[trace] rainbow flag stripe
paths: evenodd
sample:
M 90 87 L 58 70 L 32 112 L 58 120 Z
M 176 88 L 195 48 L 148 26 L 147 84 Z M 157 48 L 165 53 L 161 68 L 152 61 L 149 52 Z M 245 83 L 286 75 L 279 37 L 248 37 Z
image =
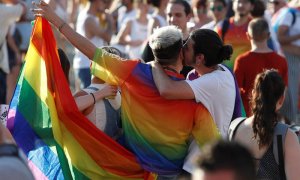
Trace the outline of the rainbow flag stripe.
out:
M 37 179 L 150 179 L 154 177 L 144 170 L 137 161 L 134 155 L 95 127 L 92 123 L 79 112 L 61 68 L 57 52 L 56 43 L 50 25 L 45 19 L 38 18 L 35 22 L 28 52 L 25 58 L 25 63 L 21 72 L 10 108 L 8 118 L 8 127 L 11 131 L 17 143 L 24 151 L 28 157 L 29 165 Z

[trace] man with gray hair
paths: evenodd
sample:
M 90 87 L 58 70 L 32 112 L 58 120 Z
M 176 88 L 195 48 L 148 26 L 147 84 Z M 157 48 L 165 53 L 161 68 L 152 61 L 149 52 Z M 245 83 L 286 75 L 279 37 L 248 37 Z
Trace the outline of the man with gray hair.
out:
M 121 117 L 122 121 L 122 127 L 124 131 L 124 145 L 133 152 L 141 166 L 146 170 L 153 173 L 158 174 L 158 179 L 176 179 L 176 176 L 181 173 L 184 160 L 187 153 L 190 138 L 193 136 L 199 146 L 216 139 L 219 135 L 217 128 L 209 112 L 202 104 L 198 104 L 191 100 L 167 100 L 160 96 L 154 82 L 150 64 L 144 64 L 137 60 L 126 60 L 102 50 L 94 45 L 88 40 L 76 32 L 67 24 L 60 19 L 47 4 L 43 2 L 35 4 L 37 8 L 33 10 L 36 16 L 42 16 L 52 23 L 72 44 L 86 55 L 89 59 L 93 59 L 91 67 L 91 73 L 100 78 L 110 85 L 118 85 L 122 93 Z M 182 67 L 182 38 L 181 31 L 173 26 L 166 26 L 155 31 L 150 40 L 156 60 L 162 64 L 166 73 L 172 78 L 176 80 L 184 79 L 179 73 Z

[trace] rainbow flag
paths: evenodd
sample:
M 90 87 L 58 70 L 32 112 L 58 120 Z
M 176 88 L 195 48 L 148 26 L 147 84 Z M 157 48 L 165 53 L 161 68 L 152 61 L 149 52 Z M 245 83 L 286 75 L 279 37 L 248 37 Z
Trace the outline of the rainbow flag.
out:
M 28 157 L 29 165 L 36 179 L 150 179 L 154 177 L 141 168 L 134 155 L 95 127 L 92 123 L 81 114 L 78 109 L 73 98 L 66 79 L 60 65 L 55 40 L 50 25 L 45 19 L 37 18 L 34 26 L 29 48 L 25 59 L 25 63 L 21 72 L 10 108 L 8 118 L 8 126 L 17 143 L 23 150 Z

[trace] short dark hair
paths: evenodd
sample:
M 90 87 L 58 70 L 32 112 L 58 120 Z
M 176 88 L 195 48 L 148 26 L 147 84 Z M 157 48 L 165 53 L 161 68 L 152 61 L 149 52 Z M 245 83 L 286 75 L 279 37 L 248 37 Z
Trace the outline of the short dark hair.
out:
M 60 61 L 61 66 L 64 74 L 69 84 L 69 74 L 70 66 L 70 62 L 67 56 L 64 51 L 60 48 L 58 49 L 58 53 Z
M 259 17 L 263 17 L 266 9 L 265 1 L 264 3 L 263 0 L 256 0 L 255 2 L 254 0 L 253 7 L 253 8 L 251 12 L 250 12 L 252 17 L 255 18 Z
M 268 22 L 263 18 L 256 18 L 252 20 L 251 20 L 248 26 L 248 32 L 253 39 L 254 40 L 258 42 L 260 42 L 268 39 L 269 37 L 269 32 L 270 34 Z
M 221 170 L 228 170 L 232 171 L 235 175 L 235 180 L 252 180 L 256 179 L 255 163 L 251 154 L 248 149 L 244 147 L 236 142 L 232 142 L 226 141 L 221 140 L 214 143 L 203 148 L 203 150 L 196 162 L 197 167 L 206 172 L 212 173 Z
M 190 4 L 185 0 L 170 0 L 169 3 L 170 4 L 179 4 L 183 6 L 184 7 L 184 11 L 186 15 L 190 15 L 192 12 L 192 10 Z
M 207 29 L 196 29 L 198 30 L 194 30 L 191 34 L 190 37 L 194 42 L 194 55 L 201 54 L 203 54 L 205 59 L 205 66 L 210 67 L 221 63 L 225 60 L 229 60 L 233 51 L 232 47 L 229 45 L 224 45 L 223 42 L 219 36 L 215 31 Z
M 161 0 L 150 0 L 150 3 L 155 7 L 159 7 L 161 3 Z

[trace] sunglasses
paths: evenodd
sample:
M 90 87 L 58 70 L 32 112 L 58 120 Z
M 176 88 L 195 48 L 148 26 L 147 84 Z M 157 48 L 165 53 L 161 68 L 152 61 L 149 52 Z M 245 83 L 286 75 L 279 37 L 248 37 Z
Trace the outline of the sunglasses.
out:
M 223 6 L 218 6 L 214 7 L 210 7 L 210 10 L 213 11 L 219 11 L 219 12 L 223 10 Z
M 280 4 L 280 2 L 278 1 L 272 1 L 274 2 L 269 2 L 275 5 L 276 6 Z

